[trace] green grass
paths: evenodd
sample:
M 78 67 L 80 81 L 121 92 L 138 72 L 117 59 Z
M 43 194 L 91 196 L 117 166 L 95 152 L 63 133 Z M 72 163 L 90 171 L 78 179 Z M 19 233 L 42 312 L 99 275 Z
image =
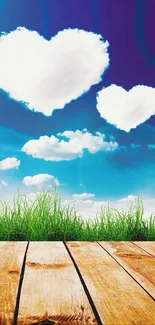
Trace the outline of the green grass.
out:
M 86 221 L 79 216 L 73 204 L 66 206 L 62 206 L 60 195 L 57 191 L 47 191 L 40 194 L 36 194 L 36 198 L 32 201 L 27 197 L 18 193 L 10 205 L 3 200 L 0 201 L 0 241 L 22 241 L 26 240 L 33 241 L 55 241 L 59 240 L 70 241 L 84 241 L 105 240 L 107 241 L 114 240 L 118 241 L 125 240 L 155 240 L 155 215 L 151 215 L 149 219 L 145 220 L 143 213 L 143 205 L 139 198 L 131 206 L 129 210 L 125 212 L 120 212 L 110 207 L 110 206 L 102 208 L 100 213 L 94 218 L 92 218 Z

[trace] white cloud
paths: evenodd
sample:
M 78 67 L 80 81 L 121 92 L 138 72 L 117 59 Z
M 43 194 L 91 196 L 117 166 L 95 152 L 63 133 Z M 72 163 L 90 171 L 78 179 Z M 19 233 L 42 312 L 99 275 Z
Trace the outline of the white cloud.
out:
M 41 158 L 47 161 L 53 161 L 70 160 L 78 158 L 83 156 L 84 149 L 88 151 L 89 153 L 93 154 L 101 150 L 110 151 L 116 150 L 118 146 L 117 142 L 110 141 L 110 142 L 105 141 L 105 135 L 98 132 L 94 135 L 90 133 L 83 130 L 84 131 L 75 130 L 77 131 L 66 131 L 62 133 L 58 133 L 56 137 L 52 135 L 51 137 L 46 136 L 42 136 L 37 140 L 30 140 L 23 146 L 22 151 L 29 155 L 31 155 L 35 158 Z M 59 137 L 67 138 L 66 140 L 57 138 Z
M 92 217 L 93 218 L 95 217 L 97 213 L 100 213 L 101 209 L 102 208 L 106 207 L 110 204 L 111 209 L 116 209 L 121 212 L 121 211 L 125 211 L 127 212 L 131 206 L 132 205 L 133 207 L 135 203 L 138 198 L 138 196 L 132 195 L 128 195 L 127 197 L 117 200 L 104 201 L 90 200 L 77 199 L 76 201 L 70 200 L 72 199 L 64 200 L 63 203 L 65 205 L 69 205 L 67 204 L 74 205 L 76 209 L 77 211 L 78 209 L 78 215 L 82 216 L 82 218 L 87 220 Z M 155 213 L 155 198 L 141 198 L 139 199 L 143 201 L 144 213 L 144 218 L 147 218 L 146 219 L 150 217 L 152 213 Z
M 16 168 L 14 169 L 18 169 L 18 168 L 20 164 L 20 160 L 16 159 L 18 158 L 11 157 L 9 157 L 1 161 L 0 162 L 0 170 L 5 170 L 12 169 Z
M 138 198 L 137 196 L 132 195 L 128 195 L 128 196 L 117 201 L 120 202 L 129 202 L 134 200 Z
M 110 123 L 114 125 L 118 128 L 128 132 L 132 129 L 137 127 L 139 124 L 143 123 L 153 115 L 155 114 L 155 88 L 150 87 L 142 85 L 138 85 L 127 91 L 121 87 L 116 85 L 110 85 L 109 87 L 105 88 L 98 92 L 97 97 L 97 109 L 102 117 Z
M 150 198 L 146 197 L 140 197 L 140 201 L 144 202 L 143 203 L 144 211 L 144 216 L 147 220 L 151 215 L 153 212 L 155 215 L 155 198 L 151 197 Z M 130 204 L 134 204 L 138 198 L 138 196 L 132 195 L 128 195 L 128 196 L 117 201 L 112 203 L 114 205 L 120 210 L 122 209 L 127 210 L 132 205 Z
M 79 194 L 74 194 L 72 195 L 73 199 L 78 200 L 87 200 L 91 198 L 95 197 L 95 194 L 91 193 L 83 193 Z
M 4 182 L 6 181 L 0 180 L 0 188 L 8 186 L 8 183 Z
M 95 217 L 97 212 L 99 212 L 101 210 L 101 206 L 107 205 L 106 204 L 106 202 L 92 201 L 94 200 L 85 199 L 87 200 L 82 199 L 78 199 L 75 201 L 68 199 L 69 200 L 64 200 L 63 203 L 65 205 L 69 205 L 73 206 L 74 205 L 76 210 L 78 211 L 78 215 L 79 215 L 83 218 L 87 220 L 88 219 L 91 217 Z
M 103 40 L 102 36 L 94 33 L 76 29 L 66 29 L 61 31 L 49 41 L 45 39 L 35 31 L 31 31 L 23 27 L 20 27 L 9 33 L 2 33 L 0 40 L 0 88 L 8 92 L 13 99 L 24 102 L 28 108 L 44 114 L 50 116 L 54 109 L 62 109 L 66 104 L 82 95 L 85 92 L 89 90 L 92 85 L 97 84 L 102 80 L 101 76 L 107 68 L 109 64 L 109 55 L 107 51 L 109 43 Z
M 53 184 L 57 186 L 60 186 L 60 183 L 58 179 L 51 175 L 47 174 L 39 174 L 32 176 L 28 176 L 24 177 L 23 182 L 24 185 L 27 186 L 33 186 L 42 187 L 44 185 L 48 185 L 46 184 L 52 181 Z

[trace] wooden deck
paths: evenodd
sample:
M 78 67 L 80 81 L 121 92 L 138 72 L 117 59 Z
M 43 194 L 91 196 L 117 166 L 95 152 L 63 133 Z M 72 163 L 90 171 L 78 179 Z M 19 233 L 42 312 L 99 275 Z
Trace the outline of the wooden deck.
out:
M 43 325 L 86 325 L 155 325 L 155 242 L 42 242 L 0 242 L 0 325 L 26 325 L 30 324 Z

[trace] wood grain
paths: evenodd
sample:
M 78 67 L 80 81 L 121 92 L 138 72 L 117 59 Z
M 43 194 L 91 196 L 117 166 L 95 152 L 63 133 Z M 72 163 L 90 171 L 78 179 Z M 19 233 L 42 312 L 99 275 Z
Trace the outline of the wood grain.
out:
M 144 251 L 140 248 L 130 242 L 100 242 L 100 243 L 104 249 L 105 248 L 116 260 L 118 262 L 127 270 L 144 289 L 155 299 L 155 259 L 149 254 Z
M 135 281 L 101 246 L 97 243 L 93 242 L 68 242 L 67 245 L 78 267 L 90 293 L 102 321 L 106 325 L 155 325 L 155 304 L 153 300 Z
M 47 324 L 67 325 L 80 324 L 85 325 L 92 324 L 97 325 L 93 312 L 86 295 L 76 270 L 67 250 L 62 242 L 30 242 L 28 251 L 21 295 L 17 325 L 39 324 L 46 324 L 46 320 L 50 322 Z
M 140 247 L 155 257 L 155 241 L 149 241 L 151 242 L 147 241 L 143 241 L 139 242 L 140 241 L 134 241 L 136 242 L 132 242 L 134 243 L 138 246 Z
M 27 242 L 0 242 L 0 325 L 9 325 L 13 324 L 15 308 L 16 306 L 16 299 L 18 290 L 19 280 L 25 252 L 27 244 Z

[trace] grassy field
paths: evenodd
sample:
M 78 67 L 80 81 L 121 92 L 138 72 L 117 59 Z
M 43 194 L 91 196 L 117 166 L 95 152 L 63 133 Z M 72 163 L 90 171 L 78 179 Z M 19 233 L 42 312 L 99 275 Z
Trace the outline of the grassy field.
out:
M 50 191 L 37 194 L 35 200 L 30 200 L 30 198 L 19 194 L 15 196 L 13 202 L 9 205 L 3 199 L 0 203 L 0 241 L 22 241 L 26 240 L 41 241 L 55 241 L 59 240 L 70 241 L 85 241 L 104 240 L 108 241 L 113 240 L 119 241 L 120 240 L 155 240 L 155 215 L 151 215 L 149 219 L 145 220 L 143 213 L 143 203 L 139 200 L 135 201 L 128 211 L 124 212 L 120 212 L 110 207 L 110 206 L 102 208 L 100 213 L 97 216 L 86 221 L 79 216 L 73 204 L 68 206 L 62 206 L 61 199 L 59 193 L 55 191 Z

